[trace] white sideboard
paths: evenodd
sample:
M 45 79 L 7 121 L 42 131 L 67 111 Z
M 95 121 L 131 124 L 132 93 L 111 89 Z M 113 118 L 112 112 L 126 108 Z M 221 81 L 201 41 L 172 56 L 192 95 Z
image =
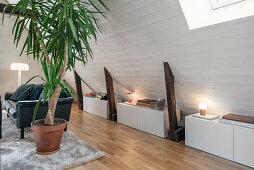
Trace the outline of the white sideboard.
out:
M 163 110 L 157 110 L 141 106 L 138 106 L 125 103 L 118 103 L 117 106 L 117 122 L 137 129 L 143 131 L 147 132 L 160 137 L 165 138 L 168 136 L 169 122 L 168 118 L 167 109 Z
M 233 161 L 249 166 L 254 168 L 254 129 L 219 122 L 218 119 L 212 120 L 207 120 L 191 117 L 193 116 L 186 116 L 185 119 L 185 144 L 195 148 L 218 156 Z
M 89 97 L 84 96 L 83 99 L 83 111 L 99 116 L 104 118 L 107 119 L 108 113 L 108 101 L 104 100 L 100 100 L 99 98 L 95 98 Z

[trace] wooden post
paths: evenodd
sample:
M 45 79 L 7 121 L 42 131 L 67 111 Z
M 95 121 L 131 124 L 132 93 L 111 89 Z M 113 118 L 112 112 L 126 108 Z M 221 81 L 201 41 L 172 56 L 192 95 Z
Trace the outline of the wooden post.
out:
M 116 121 L 117 119 L 117 113 L 115 101 L 114 92 L 113 84 L 113 80 L 108 70 L 104 67 L 105 78 L 107 93 L 109 109 L 109 112 L 108 119 L 112 121 Z
M 14 7 L 7 7 L 6 9 L 7 4 L 0 3 L 0 12 L 3 12 L 4 8 L 6 8 L 5 11 L 5 13 L 11 13 L 11 11 L 12 11 Z M 17 10 L 16 15 L 18 12 Z
M 83 97 L 82 88 L 81 79 L 77 72 L 74 70 L 74 74 L 76 87 L 78 97 L 79 105 L 78 104 L 79 110 L 83 110 Z
M 175 142 L 179 142 L 183 140 L 184 140 L 184 127 L 181 127 L 177 126 L 176 106 L 175 94 L 174 81 L 174 77 L 169 65 L 168 62 L 164 62 L 164 69 L 165 79 L 167 98 L 168 110 L 169 122 L 170 126 L 169 135 L 169 139 Z
M 11 7 L 7 7 L 5 10 L 5 13 L 8 14 L 10 14 L 12 11 L 14 7 L 13 6 L 9 6 Z M 4 9 L 7 5 L 7 4 L 0 3 L 0 13 L 2 13 Z M 19 11 L 16 11 L 12 14 L 18 15 L 19 13 Z M 25 16 L 25 13 L 22 13 L 21 16 Z M 30 16 L 30 14 L 29 13 L 26 15 Z M 30 12 L 29 11 L 28 9 L 27 12 Z

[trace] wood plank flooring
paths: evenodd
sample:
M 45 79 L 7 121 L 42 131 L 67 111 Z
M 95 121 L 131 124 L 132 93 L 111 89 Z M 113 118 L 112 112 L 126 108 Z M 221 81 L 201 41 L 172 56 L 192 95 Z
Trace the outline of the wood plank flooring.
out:
M 121 170 L 143 169 L 148 170 L 172 169 L 175 170 L 220 170 L 224 169 L 233 170 L 250 170 L 251 168 L 226 160 L 204 152 L 192 148 L 184 145 L 184 143 L 175 143 L 165 139 L 151 135 L 117 123 L 109 121 L 91 114 L 78 110 L 77 104 L 74 104 L 72 108 L 71 117 L 70 121 L 68 125 L 68 130 L 91 145 L 105 153 L 104 157 L 69 169 L 74 170 L 89 169 L 96 170 L 112 169 Z

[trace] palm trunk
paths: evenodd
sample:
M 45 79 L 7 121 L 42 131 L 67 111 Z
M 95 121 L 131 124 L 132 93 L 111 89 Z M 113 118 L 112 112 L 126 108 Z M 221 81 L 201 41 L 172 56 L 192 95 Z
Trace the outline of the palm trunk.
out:
M 45 46 L 42 42 L 41 44 L 40 44 L 43 50 L 45 57 L 46 57 L 46 61 L 48 69 L 49 69 L 50 62 L 50 58 Z M 39 29 L 36 23 L 36 21 L 34 18 L 33 21 L 35 26 L 34 30 L 36 30 L 36 36 L 39 37 L 40 37 L 40 34 Z
M 58 84 L 51 98 L 48 99 L 48 111 L 44 124 L 46 125 L 53 126 L 54 124 L 54 120 L 55 112 L 57 104 L 58 99 L 61 92 L 61 88 Z M 59 72 L 60 78 L 60 82 L 62 81 L 65 75 L 67 67 L 68 59 L 68 43 L 66 43 L 65 46 L 65 54 L 64 63 L 60 71 Z
M 54 126 L 54 117 L 57 104 L 57 101 L 61 91 L 61 87 L 58 85 L 54 93 L 51 98 L 48 99 L 48 111 L 44 124 L 52 126 L 53 124 Z

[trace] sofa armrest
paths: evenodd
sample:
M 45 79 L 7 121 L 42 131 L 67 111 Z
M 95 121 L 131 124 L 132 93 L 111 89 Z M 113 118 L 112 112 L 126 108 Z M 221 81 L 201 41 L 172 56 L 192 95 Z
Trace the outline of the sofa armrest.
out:
M 16 104 L 16 106 L 17 108 L 22 107 L 35 107 L 39 100 L 27 100 L 23 101 L 18 101 Z M 48 100 L 46 100 L 43 104 L 43 101 L 40 102 L 40 106 L 47 105 L 48 105 Z
M 5 100 L 10 100 L 10 99 L 13 94 L 14 93 L 6 92 L 5 95 Z
M 27 100 L 23 101 L 19 101 L 16 103 L 16 107 L 18 108 L 23 107 L 35 107 L 39 100 Z M 59 105 L 60 104 L 68 104 L 73 102 L 75 100 L 71 97 L 66 97 L 68 98 L 58 98 L 57 104 Z M 48 100 L 44 101 L 46 102 L 41 101 L 40 104 L 40 106 L 47 106 L 48 104 Z

